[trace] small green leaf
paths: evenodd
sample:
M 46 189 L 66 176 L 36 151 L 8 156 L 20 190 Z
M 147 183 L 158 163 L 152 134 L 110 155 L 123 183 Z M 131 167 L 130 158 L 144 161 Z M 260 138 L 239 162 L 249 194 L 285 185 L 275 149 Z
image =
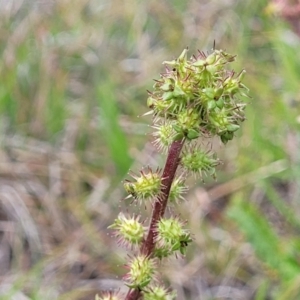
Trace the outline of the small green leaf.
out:
M 198 60 L 192 64 L 194 65 L 192 66 L 198 67 L 203 66 L 207 63 L 206 62 L 205 60 L 200 60 L 202 59 Z
M 233 132 L 237 131 L 240 127 L 239 125 L 235 124 L 230 124 L 226 126 L 226 127 L 229 132 Z
M 223 109 L 224 107 L 224 99 L 223 98 L 219 98 L 217 102 L 216 100 L 216 104 L 219 109 Z
M 206 58 L 206 63 L 210 65 L 214 63 L 216 60 L 216 53 L 215 52 L 211 54 Z
M 173 89 L 173 87 L 171 83 L 169 82 L 165 82 L 160 88 L 161 90 L 166 92 L 174 90 Z
M 186 94 L 185 93 L 181 88 L 180 86 L 176 85 L 175 86 L 173 93 L 174 97 L 182 96 Z
M 233 139 L 234 135 L 233 132 L 227 132 L 223 133 L 220 137 L 221 137 L 221 141 L 225 144 L 229 141 Z
M 169 100 L 173 98 L 174 98 L 174 96 L 173 92 L 169 92 L 171 91 L 163 93 L 162 100 L 165 101 Z
M 182 133 L 183 132 L 182 127 L 176 124 L 173 124 L 173 129 L 178 133 Z
M 199 133 L 198 131 L 194 129 L 190 129 L 187 134 L 187 138 L 190 140 L 192 140 L 198 138 L 200 134 Z
M 210 100 L 212 101 L 208 101 L 207 106 L 207 110 L 209 110 L 209 111 L 214 109 L 217 105 L 216 101 L 214 100 Z
M 175 135 L 173 140 L 175 141 L 182 140 L 184 138 L 184 134 L 183 133 L 179 133 Z
M 147 102 L 147 107 L 152 108 L 153 108 L 155 101 L 156 100 L 152 97 L 148 97 Z

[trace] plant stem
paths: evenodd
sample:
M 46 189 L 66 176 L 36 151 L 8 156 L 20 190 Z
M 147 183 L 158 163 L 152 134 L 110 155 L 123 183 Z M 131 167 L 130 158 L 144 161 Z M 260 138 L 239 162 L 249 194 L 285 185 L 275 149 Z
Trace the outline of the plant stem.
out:
M 174 179 L 176 172 L 178 166 L 180 161 L 180 154 L 184 143 L 184 139 L 179 141 L 175 141 L 171 144 L 163 172 L 162 176 L 162 180 L 160 192 L 159 196 L 157 197 L 155 201 L 150 224 L 147 236 L 140 250 L 141 253 L 147 256 L 151 256 L 155 246 L 156 229 L 156 225 L 158 221 L 162 218 L 165 212 L 172 183 Z M 129 291 L 127 295 L 125 300 L 138 300 L 141 294 L 140 290 L 134 289 L 136 290 Z
M 141 248 L 141 253 L 145 254 L 146 256 L 150 256 L 154 248 L 155 244 L 155 232 L 157 222 L 163 217 L 166 208 L 171 187 L 177 168 L 179 164 L 179 158 L 181 150 L 183 146 L 184 142 L 183 140 L 179 141 L 174 141 L 171 145 L 166 162 L 163 172 L 161 188 L 160 193 L 155 202 L 150 224 L 147 236 Z
M 138 300 L 140 298 L 141 294 L 140 292 L 142 292 L 138 289 L 133 289 L 135 290 L 129 290 L 128 294 L 126 296 L 125 300 Z

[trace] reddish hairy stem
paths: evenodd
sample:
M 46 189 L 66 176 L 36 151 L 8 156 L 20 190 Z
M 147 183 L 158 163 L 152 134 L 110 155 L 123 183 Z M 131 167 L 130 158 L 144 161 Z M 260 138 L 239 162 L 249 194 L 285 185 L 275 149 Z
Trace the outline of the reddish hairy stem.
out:
M 129 291 L 125 299 L 126 300 L 136 300 L 140 299 L 141 293 L 139 289 L 134 289 L 136 290 L 129 290 Z
M 147 256 L 151 256 L 154 249 L 156 233 L 155 232 L 157 222 L 162 218 L 165 212 L 172 183 L 174 179 L 176 172 L 178 166 L 180 161 L 180 154 L 184 143 L 184 139 L 180 141 L 174 141 L 171 145 L 169 150 L 168 155 L 163 172 L 160 193 L 155 201 L 150 224 L 147 236 L 140 250 L 141 253 Z M 135 289 L 128 292 L 125 300 L 138 300 L 141 294 L 139 289 Z
M 184 141 L 174 141 L 171 145 L 165 165 L 163 172 L 161 188 L 160 193 L 155 202 L 150 224 L 147 237 L 143 244 L 141 248 L 141 253 L 145 254 L 146 256 L 150 256 L 154 248 L 155 244 L 155 231 L 157 222 L 163 217 L 166 208 L 171 187 L 172 183 L 174 179 L 177 168 L 179 164 L 179 158 L 181 150 L 183 146 Z

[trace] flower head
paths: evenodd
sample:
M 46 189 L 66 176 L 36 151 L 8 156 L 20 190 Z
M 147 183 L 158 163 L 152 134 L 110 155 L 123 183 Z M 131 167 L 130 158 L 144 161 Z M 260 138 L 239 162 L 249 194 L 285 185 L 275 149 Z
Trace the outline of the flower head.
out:
M 182 166 L 186 169 L 186 171 L 190 172 L 196 175 L 199 174 L 202 178 L 203 176 L 204 175 L 210 175 L 214 177 L 215 177 L 215 167 L 220 164 L 220 161 L 214 157 L 213 153 L 210 152 L 212 151 L 206 151 L 201 149 L 201 148 L 195 146 L 193 147 L 189 147 L 188 150 L 184 151 L 181 157 L 181 162 Z
M 153 259 L 149 258 L 144 255 L 139 255 L 135 257 L 125 266 L 129 269 L 129 271 L 124 277 L 126 284 L 131 288 L 137 288 L 141 289 L 147 286 L 155 277 L 154 278 L 155 272 L 154 263 Z
M 154 138 L 155 136 L 154 145 L 156 145 L 158 149 L 163 151 L 167 150 L 174 140 L 175 134 L 176 136 L 176 131 L 174 130 L 173 125 L 171 120 L 167 120 L 165 121 L 160 123 L 152 127 L 156 130 L 153 133 Z
M 123 213 L 119 213 L 119 215 L 112 225 L 109 226 L 109 228 L 115 229 L 115 236 L 117 236 L 120 242 L 120 243 L 131 246 L 138 245 L 142 242 L 144 234 L 144 226 L 139 221 L 139 217 L 126 217 Z
M 187 49 L 185 49 L 177 59 L 170 61 L 165 61 L 166 69 L 165 73 L 161 74 L 161 78 L 155 81 L 153 92 L 149 92 L 148 105 L 152 110 L 155 116 L 154 121 L 155 125 L 161 118 L 165 121 L 161 124 L 156 125 L 158 139 L 164 146 L 168 146 L 172 141 L 184 138 L 188 140 L 193 140 L 198 138 L 205 130 L 210 136 L 218 135 L 224 144 L 233 138 L 233 134 L 239 127 L 239 123 L 244 120 L 243 104 L 239 102 L 239 96 L 246 96 L 248 89 L 242 82 L 245 72 L 244 70 L 235 77 L 235 72 L 226 70 L 226 66 L 230 63 L 235 60 L 235 56 L 227 53 L 222 50 L 214 50 L 211 54 L 207 55 L 203 52 L 199 52 L 197 56 L 194 56 L 190 59 L 187 58 Z M 164 123 L 170 120 L 166 128 Z M 157 128 L 161 126 L 164 127 L 161 131 Z
M 152 286 L 143 291 L 144 300 L 172 300 L 176 298 L 176 294 L 173 290 L 172 292 L 168 291 L 165 287 L 157 285 L 156 286 Z
M 170 202 L 172 203 L 177 202 L 180 200 L 184 200 L 183 193 L 184 195 L 187 191 L 188 190 L 184 182 L 184 180 L 183 176 L 179 176 L 173 180 L 173 182 L 171 186 L 169 197 Z
M 188 244 L 192 241 L 190 234 L 187 230 L 183 228 L 183 223 L 176 217 L 169 218 L 163 218 L 158 222 L 156 230 L 157 236 L 156 235 L 157 245 L 157 253 L 165 253 L 159 250 L 169 249 L 169 254 L 176 252 L 176 251 L 180 251 L 181 254 L 185 254 L 186 248 Z
M 151 199 L 158 194 L 159 191 L 161 186 L 161 178 L 159 170 L 158 169 L 155 173 L 149 168 L 146 169 L 141 171 L 139 175 L 132 175 L 134 181 L 130 181 L 128 180 L 124 183 L 124 187 L 125 189 L 129 194 L 129 196 L 131 196 L 139 200 L 146 200 Z

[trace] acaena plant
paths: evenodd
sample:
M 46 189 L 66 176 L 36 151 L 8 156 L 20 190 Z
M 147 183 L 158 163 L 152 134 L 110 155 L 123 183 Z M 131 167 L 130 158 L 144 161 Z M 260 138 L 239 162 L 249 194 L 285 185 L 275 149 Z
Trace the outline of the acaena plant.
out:
M 193 174 L 201 178 L 206 175 L 215 176 L 215 168 L 220 162 L 210 145 L 213 138 L 217 137 L 225 144 L 233 138 L 241 123 L 245 119 L 244 112 L 245 104 L 240 101 L 241 96 L 247 96 L 248 89 L 242 82 L 245 73 L 244 69 L 237 74 L 232 70 L 228 69 L 228 65 L 235 60 L 235 55 L 229 54 L 222 50 L 214 50 L 209 54 L 199 51 L 197 55 L 187 58 L 186 48 L 177 59 L 163 63 L 166 67 L 165 71 L 155 83 L 152 91 L 148 92 L 149 96 L 147 102 L 150 111 L 146 115 L 153 114 L 153 135 L 154 143 L 161 152 L 168 153 L 164 168 L 153 170 L 148 166 L 123 184 L 128 195 L 142 205 L 145 201 L 151 203 L 152 212 L 149 224 L 142 221 L 140 216 L 130 216 L 121 212 L 111 227 L 120 243 L 127 246 L 133 251 L 126 265 L 127 271 L 124 280 L 129 289 L 128 294 L 122 296 L 116 292 L 109 292 L 96 298 L 100 300 L 135 300 L 139 299 L 152 300 L 168 300 L 175 299 L 176 294 L 170 291 L 159 282 L 156 271 L 158 261 L 176 254 L 184 255 L 187 247 L 192 241 L 191 235 L 184 222 L 177 216 L 165 217 L 164 215 L 168 202 L 179 202 L 184 199 L 184 195 L 187 191 L 185 180 L 189 174 Z

